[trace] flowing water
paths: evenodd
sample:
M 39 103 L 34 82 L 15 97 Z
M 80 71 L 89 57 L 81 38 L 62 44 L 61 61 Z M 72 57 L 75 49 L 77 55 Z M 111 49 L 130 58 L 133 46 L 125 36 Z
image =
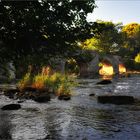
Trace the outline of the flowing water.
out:
M 30 100 L 26 100 L 25 102 L 21 103 L 22 108 L 20 110 L 12 111 L 4 111 L 0 110 L 0 140 L 139 140 L 140 138 L 140 82 L 140 75 L 135 75 L 128 78 L 117 79 L 113 79 L 113 83 L 109 85 L 95 85 L 100 79 L 79 79 L 79 86 L 73 89 L 73 95 L 71 101 L 61 101 L 56 98 L 47 103 L 40 104 Z M 135 104 L 131 105 L 121 105 L 105 104 L 101 104 L 97 102 L 96 95 L 113 94 L 128 95 L 132 95 L 138 100 Z M 17 100 L 12 100 L 0 94 L 0 107 L 7 104 L 12 103 L 17 103 Z M 88 95 L 92 93 L 96 94 L 94 98 Z

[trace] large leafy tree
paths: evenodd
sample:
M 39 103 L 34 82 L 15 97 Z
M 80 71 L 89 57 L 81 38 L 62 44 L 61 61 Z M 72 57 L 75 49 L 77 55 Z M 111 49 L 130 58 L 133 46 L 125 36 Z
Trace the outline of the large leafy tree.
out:
M 16 1 L 2 1 L 0 4 L 0 41 L 1 47 L 0 51 L 3 55 L 2 59 L 4 58 L 8 59 L 8 58 L 19 62 L 19 59 L 24 59 L 30 63 L 34 60 L 38 60 L 47 58 L 51 55 L 55 55 L 59 54 L 68 55 L 68 53 L 73 51 L 73 45 L 76 40 L 80 40 L 85 39 L 86 35 L 90 35 L 91 30 L 90 29 L 90 24 L 86 22 L 86 17 L 89 12 L 92 12 L 95 6 L 95 0 L 85 0 L 81 1 L 73 0 L 42 0 L 38 1 L 36 0 L 34 1 L 24 1 L 20 2 Z
M 133 59 L 140 51 L 140 24 L 136 23 L 132 23 L 125 25 L 122 29 L 122 31 L 124 42 L 123 46 L 125 49 L 127 53 L 127 55 Z
M 126 63 L 128 66 L 129 67 L 133 69 L 139 69 L 140 67 L 139 59 L 140 49 L 140 24 L 136 23 L 132 23 L 128 24 L 124 26 L 123 25 L 122 32 L 123 42 L 121 50 L 122 54 L 124 57 L 124 59 Z
M 95 35 L 92 38 L 88 39 L 82 43 L 82 45 L 86 50 L 86 48 L 89 49 L 95 50 L 99 52 L 105 53 L 106 54 L 111 53 L 115 53 L 119 51 L 121 42 L 121 37 L 120 30 L 122 25 L 120 24 L 122 23 L 115 24 L 111 22 L 106 21 L 102 21 L 98 20 L 97 22 L 98 26 L 98 28 L 94 28 Z

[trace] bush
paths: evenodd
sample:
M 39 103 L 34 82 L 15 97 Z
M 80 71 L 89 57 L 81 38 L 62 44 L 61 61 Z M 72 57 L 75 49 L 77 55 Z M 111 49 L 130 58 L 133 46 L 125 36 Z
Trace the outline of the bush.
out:
M 18 84 L 18 87 L 22 90 L 28 86 L 32 87 L 39 90 L 45 90 L 50 93 L 50 92 L 55 94 L 59 96 L 60 95 L 70 95 L 71 88 L 77 83 L 74 82 L 74 78 L 71 76 L 66 75 L 64 74 L 58 73 L 54 73 L 50 75 L 47 74 L 45 75 L 41 73 L 38 74 L 31 78 L 30 73 L 27 73 L 23 78 Z

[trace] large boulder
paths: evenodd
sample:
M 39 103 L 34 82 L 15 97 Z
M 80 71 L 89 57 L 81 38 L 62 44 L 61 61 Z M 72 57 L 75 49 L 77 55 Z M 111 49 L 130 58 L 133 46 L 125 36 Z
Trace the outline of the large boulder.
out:
M 105 103 L 112 104 L 120 105 L 127 104 L 133 104 L 134 102 L 134 97 L 133 96 L 119 95 L 100 95 L 102 96 L 97 96 L 97 101 L 100 103 L 107 104 Z

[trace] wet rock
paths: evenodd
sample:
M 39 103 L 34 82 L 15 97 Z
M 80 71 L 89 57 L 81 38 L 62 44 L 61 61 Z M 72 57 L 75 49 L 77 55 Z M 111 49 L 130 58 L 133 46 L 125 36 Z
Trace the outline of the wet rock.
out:
M 88 95 L 91 96 L 91 97 L 96 95 L 93 93 L 92 93 Z
M 119 105 L 128 104 L 133 104 L 134 103 L 134 99 L 133 96 L 118 95 L 101 95 L 103 96 L 98 96 L 97 99 L 99 103 L 101 103 L 105 104 L 106 103 Z
M 18 89 L 9 89 L 4 91 L 6 95 L 7 94 L 10 94 L 18 92 L 20 92 L 20 90 Z
M 18 89 L 9 89 L 4 91 L 4 95 L 9 97 L 10 98 L 14 98 L 16 94 L 20 92 L 20 90 Z
M 22 103 L 26 100 L 20 100 L 18 101 L 16 102 L 18 103 Z
M 51 97 L 50 94 L 45 94 L 47 95 L 40 95 L 36 96 L 33 100 L 39 103 L 44 103 L 50 101 Z
M 113 82 L 110 80 L 103 80 L 101 81 L 95 84 L 107 85 L 105 84 L 111 84 Z
M 31 99 L 37 102 L 42 103 L 50 101 L 51 98 L 50 93 L 46 93 L 46 91 L 44 90 L 38 90 L 35 88 L 29 87 L 24 88 L 21 92 L 19 89 L 12 89 L 4 91 L 4 95 L 5 95 L 12 99 L 18 99 L 20 100 L 16 102 L 19 103 L 21 103 L 25 100 Z
M 58 96 L 58 99 L 61 100 L 70 100 L 71 98 L 71 96 L 69 95 L 62 95 Z
M 0 109 L 5 110 L 17 110 L 21 108 L 21 105 L 19 104 L 9 104 L 4 106 Z
M 22 90 L 25 92 L 36 92 L 38 90 L 36 88 L 30 87 L 26 87 Z

